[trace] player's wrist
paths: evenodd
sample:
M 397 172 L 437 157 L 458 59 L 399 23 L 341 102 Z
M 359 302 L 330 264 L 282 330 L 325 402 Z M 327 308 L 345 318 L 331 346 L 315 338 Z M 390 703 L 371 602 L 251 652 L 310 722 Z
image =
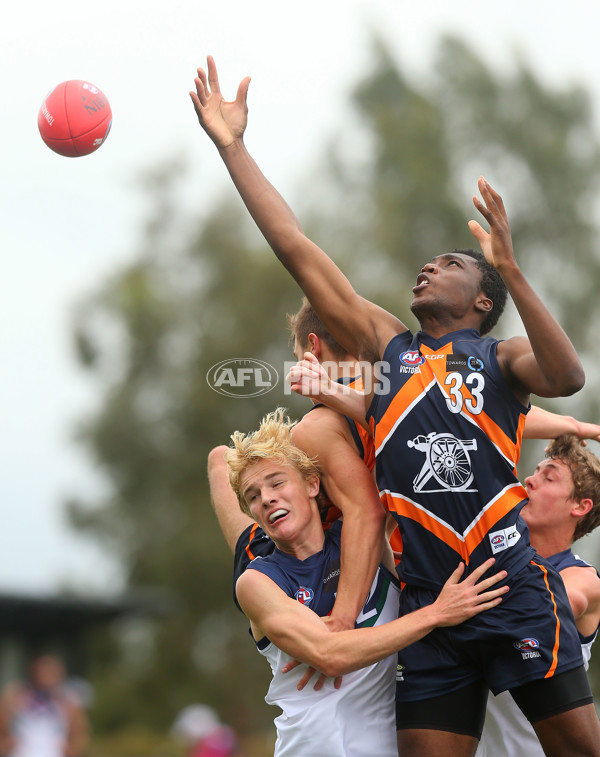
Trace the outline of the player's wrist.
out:
M 231 155 L 235 155 L 236 153 L 245 151 L 245 148 L 243 140 L 243 135 L 238 136 L 233 136 L 229 139 L 224 140 L 216 143 L 220 154 L 224 157 Z
M 426 630 L 428 632 L 438 627 L 448 625 L 448 620 L 443 611 L 437 607 L 437 601 L 416 611 L 419 616 L 419 619 L 421 623 Z
M 328 619 L 327 625 L 330 631 L 335 631 L 352 630 L 355 626 L 355 621 L 358 616 L 358 612 L 355 613 L 346 611 L 341 611 L 335 612 L 335 608 Z

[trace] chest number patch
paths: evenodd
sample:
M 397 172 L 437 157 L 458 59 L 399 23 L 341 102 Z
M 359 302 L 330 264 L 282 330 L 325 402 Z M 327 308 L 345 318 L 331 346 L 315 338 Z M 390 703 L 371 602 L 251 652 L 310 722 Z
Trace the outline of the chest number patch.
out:
M 465 378 L 460 372 L 453 372 L 446 375 L 444 383 L 450 396 L 446 398 L 448 409 L 453 413 L 460 413 L 464 408 L 470 413 L 476 415 L 480 414 L 483 410 L 484 403 L 483 392 L 485 385 L 485 377 L 480 373 L 468 373 Z M 465 398 L 462 393 L 463 382 L 472 396 Z

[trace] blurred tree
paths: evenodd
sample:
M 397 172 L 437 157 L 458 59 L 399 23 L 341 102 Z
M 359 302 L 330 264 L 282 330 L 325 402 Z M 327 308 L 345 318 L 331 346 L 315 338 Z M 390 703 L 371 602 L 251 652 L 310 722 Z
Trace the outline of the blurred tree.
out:
M 300 416 L 306 405 L 283 394 L 282 386 L 252 401 L 223 397 L 207 386 L 206 375 L 211 366 L 229 357 L 260 357 L 280 369 L 289 355 L 283 315 L 299 305 L 299 292 L 252 227 L 238 201 L 223 200 L 206 218 L 188 217 L 176 206 L 182 168 L 174 163 L 143 177 L 151 207 L 137 262 L 117 274 L 80 308 L 75 329 L 80 361 L 99 384 L 99 407 L 82 424 L 78 435 L 107 478 L 109 492 L 97 502 L 73 501 L 70 508 L 74 524 L 105 543 L 119 557 L 130 587 L 150 585 L 171 588 L 181 601 L 177 615 L 151 629 L 123 632 L 98 653 L 96 721 L 101 728 L 118 728 L 133 720 L 168 727 L 179 707 L 194 701 L 210 701 L 230 723 L 253 727 L 270 722 L 272 715 L 261 703 L 269 673 L 247 638 L 246 624 L 231 604 L 230 557 L 209 507 L 204 464 L 211 447 L 226 440 L 234 428 L 253 428 L 264 412 L 281 403 Z M 435 253 L 475 244 L 465 222 L 476 214 L 470 201 L 479 174 L 484 173 L 505 197 L 519 262 L 564 324 L 587 363 L 588 387 L 577 399 L 553 408 L 594 419 L 599 411 L 593 362 L 596 348 L 592 324 L 600 272 L 593 199 L 600 174 L 600 154 L 589 95 L 578 85 L 558 91 L 545 86 L 516 58 L 512 74 L 493 72 L 458 39 L 441 40 L 436 74 L 427 82 L 409 83 L 398 62 L 378 39 L 373 70 L 352 95 L 357 123 L 348 121 L 310 181 L 311 210 L 304 219 L 307 233 L 332 254 L 362 293 L 402 316 L 412 326 L 408 307 L 417 270 Z M 520 331 L 518 321 L 508 311 L 498 335 Z M 538 446 L 520 468 L 525 472 L 542 453 Z

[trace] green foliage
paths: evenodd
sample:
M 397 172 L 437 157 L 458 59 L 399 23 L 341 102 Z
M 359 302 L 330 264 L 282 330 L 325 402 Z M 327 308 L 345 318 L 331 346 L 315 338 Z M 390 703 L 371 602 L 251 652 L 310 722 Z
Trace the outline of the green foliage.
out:
M 182 706 L 197 701 L 212 703 L 226 720 L 244 732 L 265 727 L 274 716 L 262 702 L 270 672 L 252 647 L 243 617 L 231 604 L 231 558 L 210 508 L 205 472 L 206 454 L 237 428 L 251 429 L 265 412 L 282 403 L 298 417 L 307 405 L 284 394 L 281 383 L 269 394 L 248 401 L 220 396 L 206 384 L 208 368 L 225 358 L 250 357 L 266 360 L 280 371 L 290 355 L 284 313 L 296 311 L 301 298 L 298 289 L 250 225 L 238 200 L 223 199 L 206 218 L 188 218 L 175 205 L 182 167 L 176 164 L 157 168 L 144 178 L 150 210 L 136 262 L 114 276 L 79 308 L 75 337 L 81 364 L 98 384 L 98 408 L 79 426 L 78 437 L 104 475 L 109 489 L 100 500 L 71 502 L 72 522 L 119 556 L 129 587 L 158 586 L 173 592 L 179 610 L 165 620 L 135 628 L 116 627 L 95 649 L 96 726 L 102 733 L 136 724 L 165 729 Z M 436 75 L 426 82 L 409 83 L 389 51 L 376 40 L 374 69 L 355 90 L 353 100 L 363 136 L 361 151 L 331 150 L 318 176 L 312 177 L 314 206 L 304 227 L 336 259 L 359 290 L 414 326 L 408 307 L 417 271 L 432 254 L 474 244 L 465 222 L 476 214 L 470 202 L 479 173 L 485 174 L 506 199 L 518 261 L 557 314 L 589 364 L 596 353 L 592 313 L 600 276 L 593 198 L 600 174 L 599 151 L 588 94 L 580 87 L 552 91 L 516 60 L 513 75 L 494 73 L 459 40 L 441 40 Z M 552 409 L 596 418 L 597 375 L 590 371 L 590 381 L 577 405 Z M 514 333 L 519 323 L 508 312 L 498 333 Z M 526 458 L 523 473 L 534 464 Z

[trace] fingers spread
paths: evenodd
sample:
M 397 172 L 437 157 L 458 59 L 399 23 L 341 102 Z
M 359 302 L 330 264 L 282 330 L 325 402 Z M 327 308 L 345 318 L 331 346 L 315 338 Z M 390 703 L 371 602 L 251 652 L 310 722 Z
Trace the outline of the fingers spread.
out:
M 209 55 L 207 56 L 208 78 L 209 83 L 211 91 L 215 93 L 220 93 L 220 89 L 216 66 L 213 57 Z

